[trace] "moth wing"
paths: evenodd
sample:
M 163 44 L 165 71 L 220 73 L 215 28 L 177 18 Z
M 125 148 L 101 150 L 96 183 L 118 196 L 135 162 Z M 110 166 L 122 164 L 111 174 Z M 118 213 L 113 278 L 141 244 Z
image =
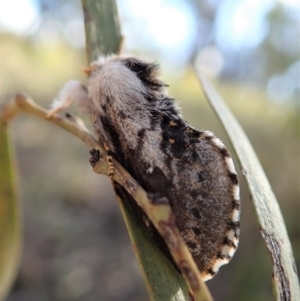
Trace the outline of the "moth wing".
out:
M 125 162 L 131 162 L 126 167 L 147 192 L 155 193 L 168 198 L 178 227 L 205 281 L 212 278 L 221 266 L 229 261 L 237 248 L 239 233 L 239 219 L 240 205 L 238 180 L 230 154 L 221 141 L 208 131 L 200 132 L 188 126 L 182 127 L 175 130 L 169 129 L 177 123 L 169 123 L 168 127 L 163 129 L 162 140 L 158 143 L 145 143 L 145 137 L 143 137 L 143 149 L 148 153 L 154 152 L 157 156 L 156 164 L 149 167 L 142 159 L 146 157 L 136 150 L 131 152 L 131 157 Z M 159 149 L 153 150 L 153 146 L 159 144 Z M 168 257 L 170 256 L 164 251 Z
M 184 149 L 180 158 L 172 157 L 176 164 L 171 164 L 173 172 L 173 185 L 170 192 L 173 206 L 174 215 L 179 217 L 177 224 L 202 274 L 204 279 L 210 279 L 218 270 L 220 266 L 228 262 L 233 255 L 237 247 L 239 234 L 239 221 L 240 205 L 238 179 L 233 165 L 232 158 L 222 142 L 211 133 L 207 131 L 201 132 L 195 130 L 188 126 L 185 130 L 184 139 L 181 139 L 181 145 L 176 147 Z

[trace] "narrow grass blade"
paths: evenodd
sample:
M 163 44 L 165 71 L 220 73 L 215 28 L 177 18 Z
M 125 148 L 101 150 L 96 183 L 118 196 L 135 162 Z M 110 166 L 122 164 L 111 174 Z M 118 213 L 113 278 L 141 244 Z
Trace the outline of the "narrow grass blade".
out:
M 300 300 L 300 295 L 299 282 L 291 245 L 280 209 L 277 201 L 259 161 L 246 135 L 236 119 L 215 89 L 203 75 L 196 69 L 197 74 L 205 94 L 212 107 L 221 121 L 232 143 L 246 180 L 258 219 L 260 230 L 271 256 L 273 264 L 273 284 L 276 300 L 285 301 L 296 301 Z
M 110 54 L 115 54 L 119 52 L 121 45 L 122 39 L 121 32 L 118 15 L 116 2 L 113 0 L 101 0 L 97 1 L 93 0 L 82 0 L 82 5 L 84 16 L 86 40 L 86 50 L 88 61 L 89 62 L 97 59 L 99 55 Z
M 119 199 L 119 204 L 123 214 L 137 260 L 141 269 L 147 290 L 151 301 L 190 301 L 188 292 L 189 290 L 188 286 L 185 280 L 169 261 L 161 252 L 149 234 L 143 226 L 138 218 L 123 200 Z
M 20 260 L 21 242 L 21 234 L 20 207 L 17 196 L 15 178 L 15 167 L 12 161 L 12 155 L 9 136 L 9 130 L 8 125 L 0 120 L 0 300 L 4 300 L 8 293 L 15 279 Z

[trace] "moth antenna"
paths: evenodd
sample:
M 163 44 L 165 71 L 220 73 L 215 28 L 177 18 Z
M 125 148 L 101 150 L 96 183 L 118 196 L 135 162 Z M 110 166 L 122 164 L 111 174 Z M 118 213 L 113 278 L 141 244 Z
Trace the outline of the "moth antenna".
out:
M 73 80 L 68 82 L 67 82 L 59 93 L 58 95 L 53 101 L 51 105 L 51 108 L 46 117 L 50 119 L 53 115 L 58 113 L 72 104 L 72 102 L 76 102 L 80 105 L 82 106 L 86 105 L 88 97 L 87 90 L 85 86 L 83 85 L 78 81 Z
M 93 72 L 99 68 L 99 67 L 96 62 L 92 62 L 88 67 L 84 67 L 82 70 L 89 78 Z
M 121 40 L 118 47 L 118 52 L 116 53 L 122 54 L 124 51 L 125 38 L 122 34 L 121 39 Z
M 89 66 L 87 67 L 86 67 L 82 69 L 83 73 L 84 73 L 89 77 L 92 72 L 92 68 L 93 67 Z

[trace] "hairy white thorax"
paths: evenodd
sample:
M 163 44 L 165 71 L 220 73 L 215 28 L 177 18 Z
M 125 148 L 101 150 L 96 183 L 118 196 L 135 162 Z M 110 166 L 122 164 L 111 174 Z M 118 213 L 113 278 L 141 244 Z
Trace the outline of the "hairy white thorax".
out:
M 124 109 L 133 110 L 142 108 L 148 104 L 144 97 L 146 90 L 137 76 L 129 69 L 120 62 L 111 61 L 101 66 L 100 65 L 98 70 L 93 73 L 88 82 L 88 93 L 91 97 L 91 99 L 96 107 L 100 110 L 103 110 L 99 106 L 107 103 L 107 97 L 110 98 L 109 101 L 111 108 L 118 111 Z

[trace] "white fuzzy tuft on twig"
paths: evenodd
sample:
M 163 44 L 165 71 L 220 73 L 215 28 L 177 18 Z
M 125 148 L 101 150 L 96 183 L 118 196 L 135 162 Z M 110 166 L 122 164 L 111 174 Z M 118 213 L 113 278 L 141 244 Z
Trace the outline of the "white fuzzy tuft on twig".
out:
M 70 80 L 72 81 L 67 82 L 62 89 L 58 95 L 53 101 L 51 104 L 51 109 L 48 114 L 47 117 L 51 117 L 53 115 L 70 106 L 72 102 L 81 103 L 86 103 L 88 96 L 87 90 L 85 86 L 80 83 L 81 82 L 74 80 Z

